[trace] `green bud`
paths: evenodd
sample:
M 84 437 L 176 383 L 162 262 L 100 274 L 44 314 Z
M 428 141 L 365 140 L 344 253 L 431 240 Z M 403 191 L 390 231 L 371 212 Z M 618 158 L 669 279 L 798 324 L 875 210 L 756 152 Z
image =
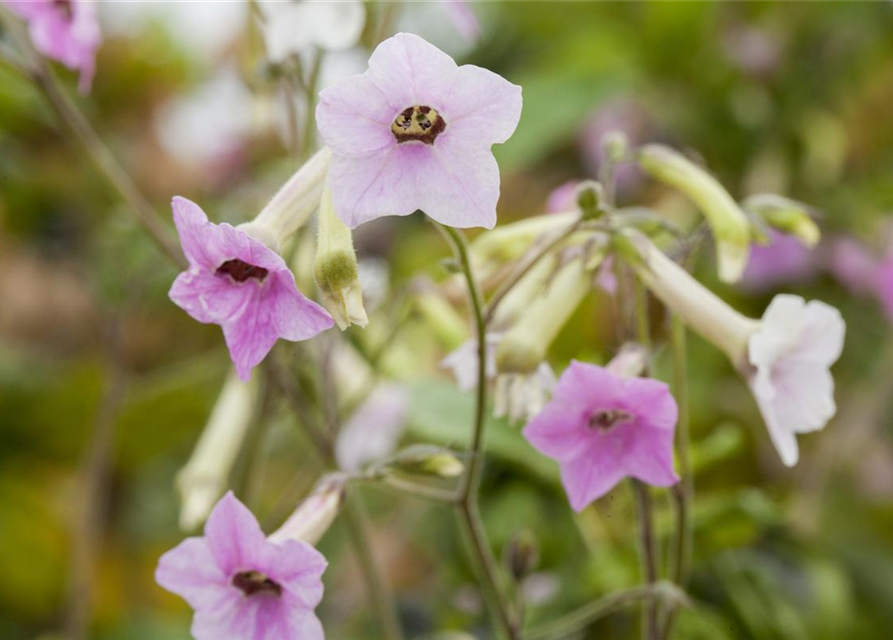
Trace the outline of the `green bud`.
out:
M 461 460 L 451 451 L 444 448 L 428 445 L 413 445 L 397 453 L 387 466 L 394 469 L 410 473 L 435 476 L 442 478 L 454 478 L 460 476 L 464 471 L 465 467 Z
M 647 145 L 639 151 L 638 160 L 641 167 L 650 175 L 660 181 L 677 189 L 694 201 L 706 218 L 715 239 L 720 279 L 725 282 L 736 282 L 741 278 L 748 261 L 751 232 L 748 218 L 722 185 L 709 173 L 672 149 L 661 145 Z
M 333 317 L 340 329 L 344 330 L 353 324 L 363 327 L 367 326 L 368 320 L 363 304 L 362 293 L 359 281 L 356 254 L 353 246 L 351 230 L 338 218 L 332 205 L 330 191 L 327 183 L 321 196 L 318 227 L 317 250 L 314 262 L 314 274 L 323 304 Z
M 744 209 L 757 215 L 768 225 L 784 233 L 792 235 L 798 238 L 808 247 L 813 247 L 820 241 L 821 233 L 819 228 L 810 216 L 808 206 L 797 201 L 773 194 L 759 194 L 747 198 L 742 204 Z
M 576 190 L 576 202 L 581 211 L 583 220 L 594 219 L 600 217 L 603 212 L 600 208 L 604 198 L 603 188 L 601 184 L 595 181 L 588 180 L 581 183 Z

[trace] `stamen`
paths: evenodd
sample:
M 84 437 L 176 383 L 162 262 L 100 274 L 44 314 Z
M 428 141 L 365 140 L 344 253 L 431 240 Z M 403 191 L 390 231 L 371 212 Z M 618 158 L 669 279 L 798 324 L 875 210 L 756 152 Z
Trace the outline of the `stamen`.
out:
M 267 269 L 250 264 L 238 259 L 233 259 L 225 262 L 217 268 L 215 274 L 219 276 L 228 276 L 237 282 L 244 282 L 250 279 L 256 279 L 262 282 L 269 273 Z
M 597 429 L 604 431 L 608 431 L 618 424 L 628 423 L 634 419 L 634 415 L 624 410 L 618 409 L 611 409 L 596 412 L 591 415 L 588 422 L 590 428 Z
M 270 593 L 277 596 L 281 596 L 282 589 L 280 585 L 267 577 L 265 574 L 255 571 L 244 571 L 235 574 L 232 580 L 232 584 L 244 592 L 246 596 L 251 596 L 258 593 Z
M 429 106 L 423 105 L 416 105 L 405 109 L 397 116 L 391 126 L 392 132 L 399 143 L 410 141 L 420 141 L 426 144 L 433 144 L 437 136 L 445 130 L 446 124 L 436 110 Z

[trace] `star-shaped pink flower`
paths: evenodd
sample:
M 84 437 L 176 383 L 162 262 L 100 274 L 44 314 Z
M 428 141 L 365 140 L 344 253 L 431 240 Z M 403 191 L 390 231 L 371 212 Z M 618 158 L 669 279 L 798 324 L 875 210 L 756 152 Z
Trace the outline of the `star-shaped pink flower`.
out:
M 188 538 L 160 558 L 155 577 L 160 586 L 184 598 L 195 611 L 191 631 L 195 640 L 281 640 L 287 638 L 306 640 L 324 640 L 323 627 L 313 611 L 323 597 L 322 575 L 327 565 L 325 558 L 309 543 L 291 539 L 273 542 L 266 538 L 253 514 L 229 492 L 216 505 L 205 526 L 204 537 Z
M 673 440 L 678 411 L 676 403 L 665 384 L 653 379 L 620 377 L 599 366 L 573 361 L 559 379 L 550 402 L 524 429 L 523 434 L 537 450 L 559 462 L 562 481 L 573 509 L 579 511 L 608 492 L 624 477 L 631 476 L 651 485 L 665 487 L 676 483 L 679 479 L 673 468 Z
M 101 41 L 100 27 L 94 3 L 75 0 L 5 0 L 8 6 L 27 21 L 32 42 L 37 50 L 45 56 L 62 63 L 71 69 L 80 71 L 79 88 L 82 93 L 88 92 L 92 83 L 95 67 L 95 55 Z
M 505 142 L 513 133 L 519 121 L 522 104 L 521 89 L 493 72 L 473 65 L 457 66 L 452 58 L 416 35 L 401 33 L 381 43 L 370 57 L 368 70 L 321 91 L 316 115 L 320 133 L 333 152 L 329 177 L 335 211 L 352 228 L 379 217 L 391 215 L 406 216 L 420 209 L 439 222 L 455 227 L 494 227 L 500 180 L 498 166 L 490 150 L 493 144 Z
M 306 340 L 333 326 L 333 319 L 321 306 L 303 296 L 296 287 L 294 277 L 279 254 L 243 231 L 225 223 L 219 225 L 211 223 L 198 205 L 182 197 L 175 197 L 172 203 L 174 219 L 190 268 L 177 277 L 169 293 L 171 300 L 200 322 L 220 324 L 239 377 L 247 381 L 253 368 L 269 353 L 278 338 L 294 341 Z

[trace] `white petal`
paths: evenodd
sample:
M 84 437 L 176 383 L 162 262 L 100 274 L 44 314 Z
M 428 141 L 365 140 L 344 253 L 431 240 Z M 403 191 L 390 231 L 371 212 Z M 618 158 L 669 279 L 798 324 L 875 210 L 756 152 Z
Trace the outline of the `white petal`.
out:
M 764 314 L 758 331 L 751 336 L 748 343 L 749 361 L 755 366 L 771 366 L 798 344 L 805 320 L 805 302 L 802 297 L 785 294 L 775 297 Z
M 776 394 L 773 405 L 779 424 L 796 433 L 810 432 L 822 429 L 837 411 L 834 399 L 834 381 L 828 369 L 811 363 L 787 359 L 775 367 L 772 375 Z
M 839 311 L 835 308 L 820 301 L 810 301 L 806 308 L 804 324 L 796 354 L 797 359 L 813 363 L 820 366 L 828 367 L 838 360 L 841 354 L 843 346 L 845 333 L 845 323 Z
M 786 466 L 791 467 L 797 463 L 799 456 L 799 450 L 795 434 L 782 426 L 779 422 L 774 409 L 774 403 L 751 381 L 751 388 L 767 427 L 772 442 Z

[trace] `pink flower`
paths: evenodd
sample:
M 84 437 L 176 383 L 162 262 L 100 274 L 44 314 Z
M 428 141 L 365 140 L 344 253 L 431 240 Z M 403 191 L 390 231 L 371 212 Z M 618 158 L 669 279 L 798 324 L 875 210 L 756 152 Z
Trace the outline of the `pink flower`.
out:
M 665 384 L 651 379 L 620 377 L 601 367 L 573 361 L 557 382 L 551 402 L 525 427 L 523 434 L 538 451 L 557 460 L 560 464 L 562 481 L 573 509 L 579 511 L 612 489 L 623 477 L 631 476 L 654 486 L 670 486 L 679 480 L 673 468 L 673 440 L 678 411 L 676 403 Z
M 577 210 L 578 206 L 577 201 L 577 191 L 580 181 L 578 180 L 570 180 L 563 183 L 550 192 L 546 204 L 546 211 L 549 213 L 558 213 Z
M 801 283 L 808 280 L 816 273 L 817 265 L 815 254 L 795 236 L 782 234 L 776 231 L 770 231 L 770 245 L 753 245 L 745 272 L 742 279 L 742 284 L 745 288 L 755 291 L 767 290 L 781 284 Z
M 893 252 L 878 267 L 875 273 L 874 282 L 876 294 L 883 305 L 891 322 L 893 322 Z
M 323 308 L 305 297 L 298 291 L 293 275 L 280 255 L 247 233 L 228 224 L 213 224 L 196 204 L 182 197 L 175 197 L 172 202 L 174 217 L 184 253 L 189 263 L 189 269 L 178 276 L 169 293 L 171 300 L 199 322 L 220 324 L 239 378 L 248 381 L 252 368 L 259 364 L 270 351 L 278 338 L 294 341 L 306 340 L 333 326 L 333 320 Z
M 799 296 L 783 294 L 775 297 L 765 312 L 758 329 L 748 340 L 748 358 L 755 371 L 749 378 L 749 382 L 768 429 L 772 441 L 785 465 L 792 466 L 798 461 L 799 453 L 796 435 L 822 429 L 835 414 L 834 383 L 829 368 L 840 356 L 844 341 L 845 323 L 836 309 L 819 301 L 806 302 Z
M 458 67 L 452 58 L 416 35 L 400 33 L 379 45 L 370 58 L 368 70 L 321 91 L 316 115 L 320 133 L 333 152 L 330 175 L 333 204 L 338 215 L 352 228 L 382 216 L 410 214 L 420 209 L 437 221 L 455 227 L 494 227 L 500 180 L 498 166 L 490 150 L 493 144 L 506 142 L 516 128 L 521 113 L 521 89 L 492 72 L 472 65 Z
M 852 293 L 858 295 L 863 295 L 871 292 L 874 286 L 877 269 L 876 259 L 864 245 L 856 239 L 847 237 L 839 237 L 832 242 L 829 249 L 828 262 L 828 269 L 837 280 Z
M 266 538 L 252 513 L 229 492 L 217 503 L 206 524 L 204 537 L 188 538 L 160 558 L 155 577 L 160 586 L 184 598 L 195 611 L 191 631 L 195 640 L 279 640 L 286 638 L 305 640 L 323 640 L 323 627 L 313 611 L 323 596 L 322 575 L 327 565 L 325 558 L 310 543 L 289 539 L 276 544 Z
M 474 44 L 480 39 L 481 33 L 481 26 L 474 13 L 466 0 L 446 0 L 445 7 L 451 20 L 456 28 L 464 39 L 470 43 Z
M 31 39 L 36 49 L 45 56 L 62 63 L 71 69 L 80 71 L 79 90 L 83 93 L 87 93 L 91 86 L 95 68 L 95 55 L 101 41 L 100 28 L 95 3 L 73 0 L 5 0 L 7 5 L 27 21 Z

